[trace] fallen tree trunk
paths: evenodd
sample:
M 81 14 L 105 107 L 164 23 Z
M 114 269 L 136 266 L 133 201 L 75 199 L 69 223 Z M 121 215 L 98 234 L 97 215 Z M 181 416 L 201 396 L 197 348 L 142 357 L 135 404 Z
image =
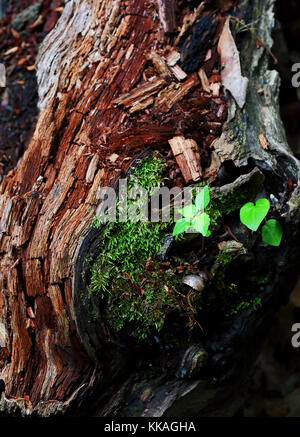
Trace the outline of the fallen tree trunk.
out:
M 159 416 L 230 415 L 239 407 L 248 375 L 274 312 L 287 298 L 297 278 L 297 257 L 299 253 L 298 163 L 289 150 L 278 110 L 279 77 L 275 71 L 268 70 L 268 53 L 264 46 L 272 47 L 271 33 L 274 23 L 273 0 L 242 1 L 231 13 L 256 25 L 256 34 L 264 44 L 257 48 L 257 38 L 250 32 L 244 33 L 241 46 L 241 62 L 244 74 L 249 80 L 246 104 L 241 110 L 227 92 L 228 117 L 219 139 L 213 142 L 213 149 L 208 148 L 210 132 L 220 134 L 220 123 L 205 119 L 207 101 L 198 72 L 215 36 L 229 12 L 206 11 L 201 5 L 194 13 L 182 1 L 182 12 L 170 1 L 147 2 L 69 0 L 54 30 L 48 35 L 41 47 L 37 64 L 40 114 L 34 135 L 18 168 L 10 173 L 1 185 L 0 216 L 1 274 L 0 355 L 1 411 L 6 414 L 91 414 L 103 416 Z M 181 327 L 171 335 L 174 324 L 166 325 L 159 341 L 134 342 L 109 331 L 103 319 L 101 296 L 89 295 L 85 261 L 96 257 L 103 230 L 90 227 L 100 203 L 99 186 L 115 186 L 120 177 L 125 175 L 146 147 L 163 150 L 170 149 L 168 141 L 180 136 L 197 139 L 203 168 L 202 179 L 212 182 L 216 199 L 245 192 L 246 196 L 234 203 L 218 216 L 239 241 L 225 246 L 234 253 L 226 267 L 216 260 L 201 315 L 204 333 L 199 330 L 191 335 Z M 262 192 L 276 199 L 274 210 L 284 226 L 284 241 L 279 250 L 262 245 L 237 222 L 235 214 L 245 201 L 253 199 Z M 271 272 L 262 289 L 260 307 L 255 311 L 245 305 L 244 310 L 224 317 L 222 304 L 216 309 L 229 282 L 234 282 L 239 269 L 256 277 L 250 288 L 257 288 Z M 180 52 L 181 58 L 168 64 L 169 45 Z M 225 276 L 226 283 L 221 290 L 217 286 Z M 180 35 L 176 31 L 178 25 L 183 29 Z

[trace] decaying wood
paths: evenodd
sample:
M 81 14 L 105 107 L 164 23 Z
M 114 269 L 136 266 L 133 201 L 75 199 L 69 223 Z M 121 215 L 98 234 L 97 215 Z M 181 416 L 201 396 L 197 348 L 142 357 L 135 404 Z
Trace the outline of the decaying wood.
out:
M 150 79 L 150 80 L 131 92 L 121 96 L 114 100 L 112 103 L 116 105 L 122 105 L 126 107 L 135 106 L 148 99 L 152 94 L 156 94 L 167 82 L 163 79 L 154 77 Z
M 199 84 L 199 80 L 196 74 L 191 74 L 185 81 L 181 83 L 173 82 L 166 88 L 161 91 L 158 95 L 157 99 L 154 106 L 165 112 L 169 112 L 174 105 L 179 101 L 185 97 L 191 90 Z
M 159 15 L 162 26 L 165 33 L 170 33 L 175 31 L 177 26 L 176 27 L 175 5 L 175 0 L 158 0 Z
M 169 75 L 169 71 L 168 67 L 166 63 L 166 59 L 163 57 L 158 53 L 154 51 L 151 51 L 148 56 L 148 58 L 153 64 L 158 74 L 164 77 Z
M 194 44 L 199 29 L 209 22 L 204 38 L 207 45 L 216 23 L 207 14 L 201 23 L 204 2 L 183 18 L 183 25 L 171 51 L 181 51 L 180 67 L 188 76 L 182 81 L 171 73 L 167 62 L 170 49 L 166 42 L 177 25 L 173 1 L 69 0 L 56 27 L 50 32 L 41 46 L 37 63 L 40 116 L 30 144 L 17 169 L 9 173 L 0 188 L 0 384 L 1 391 L 0 410 L 6 414 L 41 415 L 76 413 L 100 415 L 176 416 L 232 414 L 240 404 L 240 381 L 245 380 L 258 348 L 252 348 L 250 357 L 244 335 L 263 336 L 266 320 L 281 299 L 279 289 L 286 273 L 282 263 L 278 263 L 278 271 L 272 294 L 275 298 L 267 307 L 263 318 L 242 319 L 224 333 L 216 333 L 205 343 L 186 344 L 179 349 L 159 349 L 157 356 L 166 359 L 170 371 L 161 378 L 162 360 L 149 366 L 153 353 L 132 353 L 130 346 L 113 343 L 100 323 L 91 317 L 92 311 L 98 311 L 102 304 L 97 296 L 85 307 L 83 302 L 87 294 L 82 273 L 85 260 L 96 251 L 99 233 L 91 224 L 100 202 L 99 186 L 114 186 L 121 175 L 126 173 L 137 155 L 147 147 L 172 147 L 187 182 L 201 180 L 202 171 L 198 153 L 201 146 L 201 159 L 207 159 L 204 175 L 212 181 L 233 177 L 226 174 L 226 164 L 231 163 L 242 175 L 253 163 L 268 176 L 270 185 L 274 177 L 285 190 L 291 177 L 296 188 L 289 200 L 289 215 L 284 218 L 292 225 L 286 232 L 287 248 L 299 238 L 298 163 L 292 156 L 286 142 L 277 109 L 278 93 L 278 73 L 268 71 L 266 52 L 263 47 L 257 48 L 250 34 L 241 55 L 250 57 L 243 73 L 255 85 L 242 111 L 229 99 L 229 118 L 221 133 L 226 110 L 219 91 L 214 93 L 220 113 L 212 119 L 206 119 L 211 96 L 205 96 L 197 71 L 206 48 L 194 63 L 191 56 L 197 48 Z M 242 0 L 240 8 L 249 21 L 265 16 L 259 23 L 262 38 L 271 47 L 271 32 L 273 25 L 273 0 L 256 0 L 250 3 Z M 220 382 L 204 378 L 199 369 L 209 354 L 212 375 L 221 375 Z M 202 128 L 202 140 L 186 139 L 185 135 L 194 133 Z M 258 136 L 263 131 L 270 148 L 262 148 Z M 257 96 L 257 90 L 264 87 L 264 94 Z M 212 155 L 205 149 L 212 143 Z
M 195 22 L 199 18 L 200 18 L 202 12 L 205 6 L 205 2 L 201 2 L 196 9 L 196 10 L 189 14 L 183 18 L 183 24 L 178 36 L 177 37 L 175 41 L 175 45 L 177 45 L 180 40 L 185 34 L 188 30 Z
M 206 74 L 204 70 L 203 69 L 199 69 L 198 73 L 200 78 L 203 89 L 208 93 L 212 92 L 211 91 L 210 85 Z
M 180 52 L 179 52 L 176 50 L 172 50 L 171 53 L 169 53 L 166 60 L 167 60 L 167 64 L 172 67 L 176 65 L 180 58 Z
M 176 78 L 177 80 L 181 81 L 185 79 L 186 79 L 187 75 L 178 65 L 174 65 L 176 66 L 171 66 L 170 69 L 173 74 Z
M 170 145 L 173 153 L 180 168 L 186 183 L 193 181 L 195 182 L 200 180 L 202 175 L 202 170 L 201 168 L 199 151 L 197 143 L 192 139 L 186 139 L 180 135 L 179 137 L 175 137 L 169 140 Z

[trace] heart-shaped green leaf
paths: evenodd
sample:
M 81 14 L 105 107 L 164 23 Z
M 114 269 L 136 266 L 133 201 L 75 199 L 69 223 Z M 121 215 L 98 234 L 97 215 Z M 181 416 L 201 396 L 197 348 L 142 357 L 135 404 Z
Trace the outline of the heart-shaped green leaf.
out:
M 210 231 L 208 230 L 210 223 L 210 218 L 208 214 L 204 213 L 198 215 L 193 219 L 192 224 L 192 226 L 196 231 L 200 233 L 204 236 L 208 236 L 210 235 Z
M 195 199 L 195 204 L 198 211 L 200 211 L 207 207 L 210 201 L 209 188 L 208 186 L 205 186 L 197 195 Z
M 188 205 L 181 210 L 182 215 L 187 218 L 191 218 L 195 216 L 196 212 L 196 207 L 194 205 L 190 204 L 191 205 Z
M 186 231 L 187 229 L 191 224 L 191 222 L 185 218 L 183 218 L 176 222 L 176 223 L 173 230 L 173 236 L 176 236 Z
M 273 219 L 271 219 L 266 222 L 262 228 L 262 238 L 264 242 L 272 246 L 278 246 L 280 245 L 283 233 L 282 227 L 278 221 Z
M 240 210 L 240 219 L 242 223 L 250 229 L 256 231 L 267 214 L 271 205 L 267 199 L 258 199 L 255 205 L 251 202 L 245 204 Z

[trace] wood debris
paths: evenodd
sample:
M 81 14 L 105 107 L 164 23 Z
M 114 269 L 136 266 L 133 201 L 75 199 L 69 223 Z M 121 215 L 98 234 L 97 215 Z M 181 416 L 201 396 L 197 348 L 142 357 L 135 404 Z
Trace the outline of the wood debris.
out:
M 128 93 L 122 95 L 113 101 L 112 103 L 117 106 L 122 105 L 125 107 L 130 107 L 136 105 L 145 100 L 162 88 L 166 83 L 164 79 L 160 78 L 154 77 L 147 82 L 134 89 Z
M 216 83 L 212 83 L 211 82 L 210 87 L 209 87 L 213 97 L 219 97 L 220 92 L 220 88 L 221 84 L 217 82 Z
M 211 89 L 210 86 L 209 81 L 205 72 L 201 67 L 198 72 L 199 78 L 200 78 L 202 87 L 204 91 L 210 94 L 211 93 Z
M 223 241 L 219 243 L 218 244 L 218 248 L 221 252 L 226 246 L 227 241 Z
M 153 98 L 155 97 L 151 96 L 150 97 L 144 100 L 139 102 L 135 102 L 131 108 L 129 109 L 129 113 L 131 114 L 145 109 L 153 104 L 155 99 Z
M 18 50 L 18 46 L 14 46 L 16 47 L 13 47 L 7 50 L 7 51 L 2 55 L 7 58 L 11 56 L 17 52 Z
M 187 78 L 187 74 L 177 65 L 173 66 L 175 67 L 170 67 L 170 69 L 173 74 L 176 78 L 177 80 L 181 81 L 186 79 Z
M 171 147 L 173 153 L 175 157 L 177 163 L 181 171 L 186 183 L 193 181 L 199 181 L 202 176 L 202 170 L 200 160 L 200 156 L 197 143 L 192 139 L 186 139 L 182 136 L 174 137 L 168 141 Z
M 168 55 L 166 59 L 168 66 L 172 67 L 176 65 L 180 58 L 180 53 L 176 50 L 172 50 Z
M 20 38 L 20 34 L 12 27 L 11 29 L 11 33 L 15 39 L 19 39 Z
M 113 155 L 110 155 L 108 159 L 109 159 L 109 161 L 113 163 L 116 162 L 119 157 L 119 155 L 115 153 L 111 154 Z
M 266 138 L 264 134 L 262 133 L 263 134 L 259 134 L 258 137 L 261 145 L 264 150 L 268 150 L 269 148 L 269 143 Z
M 151 51 L 147 58 L 152 62 L 155 68 L 159 75 L 163 77 L 169 75 L 169 70 L 168 66 L 166 62 L 166 59 L 161 56 L 156 52 L 155 51 Z
M 97 154 L 95 154 L 92 159 L 89 165 L 86 175 L 86 182 L 88 183 L 92 183 L 96 172 L 99 160 L 99 155 Z
M 171 33 L 175 31 L 176 29 L 175 2 L 175 0 L 157 0 L 159 13 L 159 16 L 162 27 L 165 33 Z
M 44 19 L 43 15 L 39 15 L 37 19 L 30 25 L 29 26 L 28 25 L 29 29 L 33 29 L 37 27 L 43 23 Z
M 192 74 L 185 81 L 181 83 L 177 83 L 173 82 L 167 87 L 162 90 L 159 94 L 155 102 L 155 107 L 159 108 L 164 111 L 167 112 L 179 101 L 195 87 L 199 84 L 199 79 L 197 74 Z
M 201 2 L 200 4 L 194 12 L 190 14 L 185 16 L 183 20 L 183 24 L 179 34 L 176 39 L 175 41 L 175 45 L 177 45 L 181 38 L 201 15 L 202 11 L 203 11 L 205 6 L 205 2 Z
M 28 306 L 30 307 L 27 307 L 27 312 L 28 316 L 32 319 L 36 318 L 35 317 L 32 307 Z

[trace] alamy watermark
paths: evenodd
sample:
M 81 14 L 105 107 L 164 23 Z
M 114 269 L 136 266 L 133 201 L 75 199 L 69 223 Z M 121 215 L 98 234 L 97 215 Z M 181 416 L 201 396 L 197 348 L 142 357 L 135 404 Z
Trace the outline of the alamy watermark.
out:
M 97 221 L 102 224 L 109 222 L 176 222 L 182 218 L 181 209 L 191 204 L 193 197 L 197 195 L 204 187 L 187 187 L 182 189 L 177 186 L 170 188 L 164 186 L 153 188 L 150 194 L 144 187 L 137 183 L 132 186 L 132 183 L 128 184 L 128 180 L 126 179 L 119 179 L 118 188 L 106 187 L 99 187 L 99 193 L 100 203 L 96 212 Z M 191 228 L 187 232 L 196 232 Z
M 293 323 L 291 330 L 294 334 L 291 339 L 291 343 L 294 348 L 298 348 L 300 345 L 300 323 L 295 323 L 294 325 Z
M 294 75 L 292 77 L 292 85 L 293 87 L 298 88 L 300 87 L 300 63 L 294 63 L 292 67 L 292 73 L 294 73 Z

